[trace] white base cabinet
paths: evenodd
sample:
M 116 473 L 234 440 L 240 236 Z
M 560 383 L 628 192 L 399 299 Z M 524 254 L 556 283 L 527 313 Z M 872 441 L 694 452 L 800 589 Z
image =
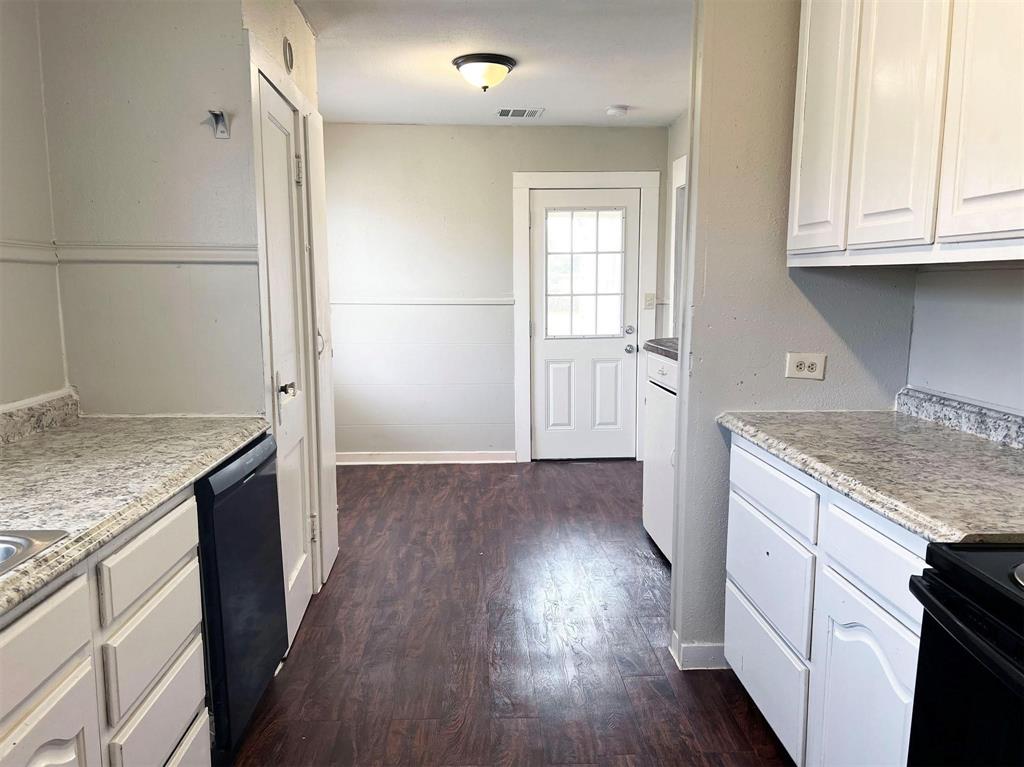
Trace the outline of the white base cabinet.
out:
M 838 494 L 738 436 L 733 435 L 726 570 L 725 657 L 795 762 L 802 765 L 904 765 L 907 755 L 922 612 L 908 590 L 909 577 L 923 570 L 926 541 Z
M 678 363 L 660 355 L 648 353 L 648 380 L 645 385 L 642 520 L 645 529 L 669 562 L 673 562 L 675 469 L 676 461 L 676 423 Z
M 211 760 L 201 629 L 202 611 L 197 555 L 198 533 L 195 501 L 181 498 L 166 514 L 153 513 L 158 520 L 143 531 L 128 532 L 88 558 L 73 571 L 71 580 L 53 593 L 25 605 L 0 632 L 0 767 L 75 765 L 79 767 L 150 767 L 167 763 L 207 767 Z

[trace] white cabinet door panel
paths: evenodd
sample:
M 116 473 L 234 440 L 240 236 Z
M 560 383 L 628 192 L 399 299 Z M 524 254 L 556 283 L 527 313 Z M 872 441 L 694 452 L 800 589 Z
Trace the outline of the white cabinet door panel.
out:
M 860 9 L 860 0 L 804 0 L 802 7 L 792 156 L 788 236 L 787 247 L 790 252 L 840 251 L 846 248 L 847 207 L 850 151 L 854 97 L 856 51 Z
M 894 2 L 886 0 L 865 0 L 862 13 L 851 168 L 848 244 L 851 248 L 895 244 L 930 243 L 934 238 L 934 223 L 950 12 L 949 0 Z
M 645 383 L 645 410 L 642 515 L 644 528 L 669 562 L 673 562 L 675 458 L 676 411 L 677 397 L 657 384 L 649 381 Z
M 825 567 L 816 587 L 812 656 L 815 665 L 810 695 L 807 748 L 809 765 L 840 767 L 844 765 L 906 765 L 917 660 L 918 640 L 916 636 L 831 569 Z
M 959 240 L 1024 236 L 1024 61 L 1024 3 L 1004 0 L 956 0 L 953 14 L 949 80 L 938 211 L 937 233 L 940 240 Z
M 0 767 L 100 767 L 99 725 L 94 676 L 91 660 L 85 660 L 69 674 L 53 693 L 21 720 L 0 742 Z

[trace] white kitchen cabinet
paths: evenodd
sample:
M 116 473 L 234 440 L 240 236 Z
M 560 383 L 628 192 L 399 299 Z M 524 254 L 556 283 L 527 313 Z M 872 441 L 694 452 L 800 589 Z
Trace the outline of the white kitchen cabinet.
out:
M 1024 64 L 1024 3 L 1002 0 L 955 0 L 953 12 L 948 94 L 939 196 L 937 236 L 944 241 L 1024 236 Z
M 645 412 L 642 513 L 643 526 L 668 560 L 673 562 L 676 408 L 677 396 L 651 380 L 646 383 Z M 663 359 L 650 354 L 650 359 Z
M 860 19 L 860 3 L 834 0 L 805 0 L 802 4 L 791 171 L 788 249 L 792 252 L 815 251 L 842 251 L 846 248 L 849 166 L 854 98 L 857 35 Z
M 826 765 L 904 765 L 908 748 L 921 612 L 907 586 L 910 576 L 924 569 L 925 540 L 825 486 L 734 433 L 730 477 L 731 491 L 726 563 L 725 656 L 797 764 Z
M 949 0 L 897 2 L 886 0 L 863 0 L 850 181 L 848 246 L 859 247 L 933 242 L 934 224 L 950 11 Z
M 1024 260 L 1024 87 L 1024 4 L 999 0 L 803 0 L 797 75 L 787 245 L 789 266 L 896 265 Z
M 816 595 L 813 655 L 815 664 L 809 701 L 807 764 L 834 767 L 861 765 L 906 765 L 912 715 L 919 638 L 830 568 L 824 568 Z
M 95 682 L 91 659 L 85 659 L 67 675 L 45 699 L 29 711 L 0 742 L 0 767 L 101 767 L 98 713 Z

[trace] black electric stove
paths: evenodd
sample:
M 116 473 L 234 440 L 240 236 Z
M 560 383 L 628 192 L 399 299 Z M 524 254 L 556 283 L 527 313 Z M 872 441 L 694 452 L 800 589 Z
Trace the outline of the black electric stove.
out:
M 1024 765 L 1024 545 L 976 544 L 930 544 L 925 561 L 932 567 L 911 578 L 910 590 L 924 607 L 908 765 Z

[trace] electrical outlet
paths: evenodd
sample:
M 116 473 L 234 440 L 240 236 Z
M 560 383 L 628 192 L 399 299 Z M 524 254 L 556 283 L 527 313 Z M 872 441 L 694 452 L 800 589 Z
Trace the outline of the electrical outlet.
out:
M 785 378 L 824 380 L 827 354 L 822 353 L 787 352 L 786 357 Z

